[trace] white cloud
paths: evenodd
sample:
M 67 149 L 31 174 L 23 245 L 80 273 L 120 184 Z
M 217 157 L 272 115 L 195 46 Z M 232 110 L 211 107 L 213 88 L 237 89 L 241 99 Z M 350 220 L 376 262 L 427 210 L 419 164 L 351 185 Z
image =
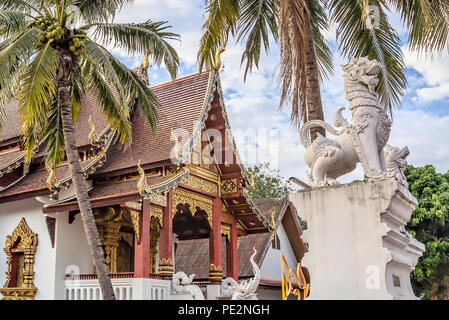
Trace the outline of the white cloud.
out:
M 289 122 L 289 110 L 278 111 L 279 93 L 277 86 L 277 76 L 275 72 L 279 62 L 278 46 L 272 41 L 270 54 L 261 54 L 260 70 L 254 69 L 245 83 L 243 80 L 244 68 L 240 66 L 243 47 L 230 41 L 227 50 L 222 56 L 225 72 L 221 74 L 223 88 L 226 97 L 225 102 L 241 156 L 247 160 L 254 160 L 253 154 L 257 154 L 257 143 L 260 144 L 258 163 L 268 161 L 273 163 L 273 167 L 280 169 L 282 175 L 286 177 L 295 176 L 305 181 L 307 168 L 303 158 L 305 148 L 300 145 L 298 133 Z M 434 164 L 441 171 L 449 170 L 449 117 L 439 117 L 430 110 L 418 111 L 411 106 L 404 106 L 402 110 L 396 112 L 391 137 L 391 144 L 398 146 L 408 145 L 411 153 L 408 161 L 414 165 Z M 196 69 L 196 58 L 203 20 L 204 1 L 200 0 L 193 1 L 173 0 L 166 1 L 148 0 L 138 0 L 134 6 L 126 8 L 116 19 L 120 22 L 137 22 L 150 18 L 154 20 L 168 20 L 173 32 L 181 33 L 181 43 L 174 43 L 182 62 L 182 71 Z M 413 68 L 423 76 L 408 79 L 414 83 L 410 88 L 414 89 L 418 83 L 425 86 L 416 91 L 417 98 L 422 100 L 434 98 L 442 99 L 449 90 L 449 60 L 447 56 L 431 61 L 427 59 L 419 60 L 415 54 L 404 49 L 407 66 Z M 326 121 L 331 122 L 334 113 L 339 107 L 348 105 L 345 96 L 341 67 L 348 60 L 334 53 L 335 75 L 322 85 L 322 98 Z M 268 141 L 249 139 L 245 140 L 241 133 L 276 128 L 279 133 Z M 356 171 L 339 179 L 342 183 L 364 178 L 360 164 Z M 162 80 L 165 74 L 155 71 L 150 73 L 152 83 Z M 334 41 L 335 25 L 327 37 Z M 345 116 L 350 119 L 350 114 L 346 111 Z M 269 154 L 263 150 L 273 150 Z

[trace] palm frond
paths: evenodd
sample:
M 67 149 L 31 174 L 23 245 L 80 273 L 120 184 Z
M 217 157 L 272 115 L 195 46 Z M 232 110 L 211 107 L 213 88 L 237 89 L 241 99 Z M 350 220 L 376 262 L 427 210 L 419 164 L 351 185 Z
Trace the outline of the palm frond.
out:
M 125 50 L 128 55 L 144 55 L 151 50 L 151 55 L 155 64 L 159 66 L 163 62 L 172 78 L 176 78 L 179 65 L 179 58 L 175 49 L 166 40 L 179 40 L 178 34 L 167 31 L 172 26 L 166 25 L 167 21 L 157 22 L 153 22 L 149 19 L 147 22 L 138 24 L 119 24 L 105 23 L 91 24 L 85 28 L 93 28 L 93 36 L 103 43 L 112 43 L 115 48 L 119 48 Z
M 312 31 L 310 21 L 310 13 L 306 0 L 290 0 L 288 1 L 281 1 L 277 12 L 279 24 L 280 40 L 280 62 L 279 81 L 281 88 L 281 107 L 288 102 L 292 104 L 291 121 L 298 126 L 302 121 L 306 121 L 307 102 L 306 95 L 307 84 L 306 79 L 306 66 L 307 50 Z
M 72 0 L 71 4 L 79 8 L 79 10 L 84 21 L 88 23 L 96 23 L 101 22 L 112 21 L 117 13 L 126 5 L 132 4 L 136 1 L 132 0 Z
M 45 159 L 47 167 L 54 168 L 60 163 L 64 161 L 65 155 L 65 143 L 63 131 L 63 126 L 62 122 L 61 113 L 58 102 L 57 97 L 55 97 L 49 107 L 47 114 L 47 118 L 46 125 L 41 134 L 42 138 L 41 140 L 46 142 L 46 157 Z
M 103 67 L 95 69 L 100 73 L 102 73 L 104 78 L 112 79 L 108 85 L 114 87 L 114 94 L 117 96 L 119 92 L 123 92 L 125 96 L 124 101 L 128 106 L 138 103 L 138 106 L 143 110 L 147 120 L 154 133 L 156 128 L 157 115 L 156 108 L 160 106 L 160 104 L 157 98 L 151 90 L 136 73 L 130 70 L 122 63 L 102 46 L 86 40 L 86 55 L 94 64 L 97 58 L 104 62 Z M 124 144 L 129 137 L 117 135 L 117 136 Z M 111 77 L 107 77 L 108 74 L 112 75 Z
M 50 104 L 51 104 L 56 93 L 55 82 L 56 71 L 60 58 L 59 52 L 50 46 L 51 40 L 46 45 L 34 58 L 24 71 L 20 79 L 21 85 L 18 93 L 19 107 L 19 114 L 22 121 L 22 128 L 25 133 L 31 128 L 39 131 L 44 128 L 45 121 L 42 115 L 46 114 Z M 27 149 L 27 159 L 30 159 L 32 149 Z
M 0 89 L 0 132 L 3 125 L 4 116 L 5 116 L 4 110 L 4 106 L 8 103 L 15 99 L 19 87 L 20 81 L 21 76 L 25 68 L 25 64 L 22 64 L 12 72 L 10 76 L 9 81 L 5 81 L 3 86 Z
M 10 75 L 19 64 L 23 62 L 28 60 L 35 51 L 34 44 L 37 41 L 39 32 L 33 28 L 13 37 L 9 38 L 5 40 L 0 43 L 0 87 L 3 87 L 8 80 Z
M 334 73 L 333 65 L 332 52 L 328 45 L 327 40 L 324 36 L 322 32 L 329 30 L 329 24 L 327 15 L 324 9 L 321 5 L 318 0 L 309 0 L 309 7 L 311 15 L 311 20 L 312 32 L 315 46 L 316 58 L 318 63 L 319 69 L 319 76 L 321 82 L 324 78 L 328 79 L 327 78 Z
M 79 113 L 82 107 L 82 98 L 84 94 L 85 96 L 87 84 L 85 78 L 81 76 L 81 72 L 80 74 L 73 74 L 71 80 L 70 88 L 70 92 L 72 107 L 72 112 L 73 120 L 76 124 L 78 117 Z
M 98 104 L 101 108 L 112 128 L 117 130 L 117 135 L 119 136 L 122 143 L 130 142 L 131 134 L 130 111 L 127 103 L 122 103 L 117 99 L 117 95 L 114 87 L 109 85 L 99 70 L 92 64 L 88 60 L 83 66 L 83 75 L 87 80 L 87 87 L 90 93 L 92 93 L 96 98 Z
M 205 14 L 207 15 L 207 19 L 202 27 L 202 33 L 199 50 L 197 58 L 200 72 L 202 71 L 203 67 L 210 69 L 215 65 L 215 56 L 220 47 L 225 46 L 230 32 L 234 34 L 237 21 L 240 15 L 240 0 L 207 0 L 206 3 Z
M 254 64 L 258 69 L 262 43 L 266 52 L 269 52 L 269 33 L 271 33 L 276 41 L 278 40 L 278 29 L 275 11 L 275 0 L 243 0 L 241 10 L 241 14 L 238 21 L 238 31 L 237 42 L 247 37 L 245 49 L 242 58 L 242 65 L 246 60 L 246 64 L 244 78 L 246 80 L 247 73 L 252 70 Z
M 368 56 L 369 59 L 376 59 L 382 64 L 382 71 L 379 77 L 379 83 L 376 90 L 380 97 L 382 106 L 391 113 L 394 107 L 398 106 L 406 88 L 405 67 L 401 50 L 401 43 L 397 33 L 390 25 L 386 14 L 383 9 L 384 1 L 375 1 L 359 0 L 355 1 L 349 0 L 332 0 L 329 5 L 331 19 L 338 23 L 337 38 L 340 42 L 339 47 L 345 57 L 355 57 Z M 370 17 L 366 10 L 370 4 L 376 5 L 378 9 L 378 18 L 379 28 L 369 27 Z
M 37 15 L 43 16 L 43 6 L 45 5 L 45 1 L 39 0 L 0 0 L 0 10 L 6 10 L 26 13 L 27 14 L 39 14 Z
M 445 0 L 425 1 L 427 0 L 392 0 L 391 2 L 400 13 L 405 26 L 408 32 L 408 42 L 412 50 L 425 53 L 440 52 L 448 45 L 449 27 L 449 2 Z
M 24 13 L 20 12 L 4 10 L 0 10 L 0 35 L 7 37 L 9 36 L 11 32 L 16 32 L 24 29 L 28 20 L 28 15 Z

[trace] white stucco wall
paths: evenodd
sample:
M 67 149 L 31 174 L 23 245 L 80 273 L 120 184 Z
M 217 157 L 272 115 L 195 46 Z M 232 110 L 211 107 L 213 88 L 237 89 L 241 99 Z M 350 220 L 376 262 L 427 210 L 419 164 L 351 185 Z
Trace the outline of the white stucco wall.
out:
M 281 282 L 281 273 L 280 254 L 283 254 L 290 268 L 295 269 L 297 265 L 297 261 L 284 228 L 283 228 L 282 223 L 277 230 L 277 234 L 279 238 L 280 242 L 280 250 L 274 249 L 271 247 L 271 243 L 265 258 L 260 269 L 261 271 L 261 278 L 264 280 L 277 281 Z
M 55 282 L 55 299 L 64 299 L 64 283 L 66 272 L 70 274 L 70 270 L 78 270 L 80 274 L 89 274 L 93 273 L 93 264 L 90 256 L 89 249 L 80 214 L 76 215 L 74 221 L 69 225 L 69 216 L 68 212 L 63 212 L 52 216 L 57 218 L 56 227 L 55 243 L 56 259 Z
M 35 271 L 34 284 L 38 288 L 35 299 L 53 299 L 54 295 L 55 279 L 54 280 L 55 268 L 55 250 L 51 248 L 51 243 L 47 227 L 44 216 L 42 212 L 42 204 L 37 201 L 33 198 L 22 200 L 4 204 L 0 204 L 0 286 L 4 285 L 6 281 L 6 276 L 5 274 L 7 270 L 6 255 L 3 249 L 6 241 L 6 236 L 11 234 L 19 223 L 23 216 L 31 230 L 38 235 L 38 244 L 35 258 L 34 273 Z

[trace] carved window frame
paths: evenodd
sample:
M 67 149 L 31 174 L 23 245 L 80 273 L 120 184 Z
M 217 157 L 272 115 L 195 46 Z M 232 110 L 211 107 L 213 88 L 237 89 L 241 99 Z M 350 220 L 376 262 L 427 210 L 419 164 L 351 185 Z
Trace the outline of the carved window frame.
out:
M 27 224 L 25 218 L 22 217 L 19 223 L 10 236 L 7 235 L 4 250 L 7 257 L 7 262 L 6 283 L 0 290 L 4 300 L 33 300 L 37 289 L 34 285 L 34 272 L 35 254 L 37 249 L 38 241 L 37 233 L 34 233 Z M 23 253 L 23 265 L 22 274 L 23 278 L 20 286 L 17 286 L 17 280 L 18 272 L 15 260 L 19 253 Z M 15 283 L 11 283 L 15 280 Z

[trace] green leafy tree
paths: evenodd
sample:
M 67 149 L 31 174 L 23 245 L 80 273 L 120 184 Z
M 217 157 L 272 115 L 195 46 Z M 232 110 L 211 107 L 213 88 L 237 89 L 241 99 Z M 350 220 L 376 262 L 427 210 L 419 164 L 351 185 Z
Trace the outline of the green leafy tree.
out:
M 215 56 L 220 48 L 225 47 L 229 36 L 233 35 L 237 41 L 245 45 L 241 61 L 245 66 L 245 76 L 254 66 L 258 68 L 262 50 L 268 51 L 270 47 L 269 35 L 279 43 L 280 53 L 279 81 L 281 89 L 281 107 L 286 104 L 291 104 L 291 121 L 299 127 L 302 122 L 318 119 L 323 120 L 323 111 L 320 93 L 320 82 L 333 71 L 332 53 L 327 44 L 325 33 L 329 33 L 329 22 L 336 23 L 336 33 L 339 49 L 345 57 L 356 57 L 367 56 L 371 59 L 377 59 L 382 65 L 382 70 L 377 88 L 381 103 L 385 109 L 390 111 L 399 104 L 406 88 L 405 65 L 401 48 L 402 44 L 397 32 L 390 24 L 387 13 L 392 11 L 398 13 L 408 33 L 408 43 L 413 50 L 426 53 L 441 52 L 446 47 L 449 33 L 449 4 L 447 0 L 424 1 L 420 0 L 271 0 L 206 0 L 205 20 L 198 56 L 200 71 L 203 66 L 211 68 L 215 65 Z M 314 128 L 314 130 L 324 133 L 323 129 Z
M 294 191 L 292 183 L 288 180 L 279 175 L 279 170 L 272 169 L 269 163 L 263 163 L 247 169 L 248 174 L 251 178 L 253 187 L 248 189 L 251 196 L 254 200 L 269 198 L 277 198 L 282 197 Z
M 410 221 L 407 226 L 408 231 L 421 242 L 425 244 L 426 250 L 423 255 L 418 261 L 416 268 L 412 273 L 411 277 L 413 286 L 416 294 L 426 299 L 443 299 L 447 300 L 449 297 L 449 173 L 444 174 L 438 173 L 432 165 L 427 165 L 423 167 L 418 167 L 408 166 L 406 170 L 406 175 L 411 193 L 417 198 L 419 204 L 413 213 Z
M 131 136 L 130 114 L 137 101 L 154 131 L 156 125 L 158 100 L 154 94 L 140 77 L 131 71 L 104 47 L 105 43 L 123 50 L 131 55 L 144 55 L 149 52 L 157 65 L 164 63 L 172 78 L 176 77 L 179 61 L 176 51 L 167 43 L 168 39 L 178 39 L 178 35 L 170 32 L 165 22 L 152 22 L 116 24 L 112 22 L 115 15 L 124 5 L 133 4 L 134 0 L 0 0 L 0 52 L 0 110 L 9 101 L 17 99 L 19 106 L 18 110 L 24 134 L 24 143 L 27 150 L 27 161 L 31 158 L 33 148 L 41 141 L 46 141 L 46 166 L 53 171 L 66 155 L 87 239 L 104 299 L 115 299 L 112 286 L 91 207 L 80 163 L 75 138 L 75 124 L 81 105 L 81 98 L 86 91 L 92 93 L 116 135 L 116 139 L 125 144 L 130 142 Z

